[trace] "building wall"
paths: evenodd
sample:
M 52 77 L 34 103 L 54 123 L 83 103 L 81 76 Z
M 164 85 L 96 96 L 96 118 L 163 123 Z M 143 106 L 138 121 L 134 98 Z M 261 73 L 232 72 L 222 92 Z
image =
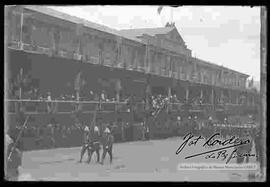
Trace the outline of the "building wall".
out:
M 123 67 L 136 70 L 143 69 L 147 72 L 164 76 L 172 76 L 178 79 L 200 82 L 205 84 L 230 87 L 239 88 L 245 88 L 246 77 L 236 73 L 228 71 L 220 72 L 220 67 L 203 63 L 202 60 L 190 58 L 189 51 L 183 43 L 179 46 L 181 40 L 174 29 L 168 36 L 169 38 L 164 37 L 158 38 L 145 35 L 143 41 L 147 43 L 146 45 L 142 43 L 130 40 L 125 38 L 119 39 L 119 37 L 108 33 L 85 27 L 80 24 L 73 23 L 36 13 L 29 10 L 24 10 L 23 31 L 22 38 L 22 42 L 25 43 L 60 51 L 68 57 L 73 58 L 75 53 L 82 54 L 84 61 L 91 63 L 99 63 L 103 65 L 110 66 Z M 9 13 L 9 18 L 10 22 L 9 41 L 20 41 L 20 13 L 14 14 Z M 161 44 L 164 48 L 156 47 Z M 31 14 L 36 16 L 26 16 Z M 177 42 L 172 42 L 173 38 Z

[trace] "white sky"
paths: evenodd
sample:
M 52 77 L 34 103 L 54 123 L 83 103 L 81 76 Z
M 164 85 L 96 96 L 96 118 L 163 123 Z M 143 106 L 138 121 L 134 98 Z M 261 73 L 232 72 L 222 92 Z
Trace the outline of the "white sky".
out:
M 60 11 L 116 29 L 143 28 L 161 27 L 165 26 L 166 22 L 171 20 L 171 10 L 173 10 L 173 20 L 179 32 L 189 48 L 193 51 L 192 54 L 199 58 L 245 73 L 254 77 L 254 80 L 260 81 L 260 9 L 259 7 L 223 6 L 185 6 L 174 8 L 164 6 L 160 16 L 157 12 L 158 6 L 63 6 L 59 7 L 50 7 Z

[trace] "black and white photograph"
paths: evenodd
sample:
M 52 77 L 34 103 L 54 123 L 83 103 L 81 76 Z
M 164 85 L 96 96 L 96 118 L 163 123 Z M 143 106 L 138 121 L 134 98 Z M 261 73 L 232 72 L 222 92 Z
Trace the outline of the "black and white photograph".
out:
M 6 5 L 4 9 L 4 171 L 4 181 L 76 181 L 81 182 L 112 181 L 199 182 L 265 182 L 267 166 L 266 159 L 266 90 L 267 18 L 266 7 L 262 6 L 148 5 Z

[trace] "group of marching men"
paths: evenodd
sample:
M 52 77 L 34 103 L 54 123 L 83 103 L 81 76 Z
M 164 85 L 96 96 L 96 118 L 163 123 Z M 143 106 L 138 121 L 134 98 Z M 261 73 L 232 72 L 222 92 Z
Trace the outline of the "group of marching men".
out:
M 107 153 L 109 154 L 110 159 L 110 163 L 112 163 L 113 156 L 112 154 L 114 139 L 109 126 L 105 128 L 104 132 L 100 132 L 100 128 L 96 125 L 91 127 L 85 126 L 84 128 L 83 141 L 84 139 L 83 145 L 81 150 L 81 154 L 79 162 L 82 162 L 83 157 L 86 151 L 88 152 L 88 158 L 87 163 L 90 163 L 93 153 L 96 153 L 97 157 L 97 163 L 103 164 Z M 22 163 L 22 150 L 20 150 L 18 146 L 17 141 L 12 139 L 8 133 L 6 133 L 5 136 L 5 176 L 6 180 L 17 181 L 19 176 L 19 168 L 21 167 Z M 102 160 L 100 163 L 100 156 L 99 152 L 101 147 L 102 144 L 103 149 Z
M 89 127 L 86 125 L 84 129 L 83 138 L 83 143 L 79 162 L 81 163 L 84 155 L 87 150 L 88 156 L 87 164 L 88 162 L 90 164 L 93 153 L 96 153 L 97 159 L 97 163 L 103 164 L 106 155 L 108 152 L 110 159 L 110 163 L 112 163 L 112 159 L 113 157 L 112 153 L 114 138 L 111 132 L 111 130 L 109 126 L 105 128 L 104 132 L 100 133 L 100 129 L 97 125 Z M 99 152 L 102 144 L 103 150 L 102 159 L 100 163 L 100 154 Z

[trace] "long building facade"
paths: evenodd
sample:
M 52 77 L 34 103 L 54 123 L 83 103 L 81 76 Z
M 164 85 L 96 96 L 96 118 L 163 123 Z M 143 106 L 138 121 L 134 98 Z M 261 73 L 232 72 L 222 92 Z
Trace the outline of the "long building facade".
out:
M 176 27 L 172 25 L 160 28 L 116 30 L 62 13 L 43 6 L 11 6 L 6 9 L 5 35 L 6 51 L 6 59 L 5 63 L 7 76 L 6 85 L 6 97 L 9 103 L 7 111 L 10 116 L 16 115 L 16 103 L 21 103 L 24 107 L 24 112 L 31 111 L 31 106 L 44 105 L 39 111 L 35 111 L 38 119 L 47 114 L 41 112 L 46 110 L 46 104 L 40 104 L 39 98 L 30 99 L 29 92 L 38 91 L 38 95 L 46 95 L 48 91 L 55 102 L 57 110 L 54 114 L 58 117 L 72 111 L 78 105 L 84 111 L 92 111 L 90 104 L 86 102 L 91 91 L 99 94 L 103 91 L 117 102 L 124 105 L 124 99 L 132 95 L 137 98 L 144 98 L 149 93 L 166 95 L 170 96 L 175 95 L 178 99 L 177 106 L 172 108 L 181 113 L 183 103 L 192 101 L 192 107 L 190 111 L 203 110 L 208 108 L 214 112 L 220 110 L 228 114 L 234 114 L 243 112 L 256 114 L 258 102 L 258 92 L 246 88 L 249 75 L 193 57 Z M 66 101 L 60 101 L 63 95 L 74 95 L 77 105 L 70 99 Z M 91 114 L 85 114 L 85 122 L 91 121 Z M 110 106 L 103 106 L 115 111 L 115 105 Z M 10 117 L 11 123 L 16 123 L 15 117 Z

